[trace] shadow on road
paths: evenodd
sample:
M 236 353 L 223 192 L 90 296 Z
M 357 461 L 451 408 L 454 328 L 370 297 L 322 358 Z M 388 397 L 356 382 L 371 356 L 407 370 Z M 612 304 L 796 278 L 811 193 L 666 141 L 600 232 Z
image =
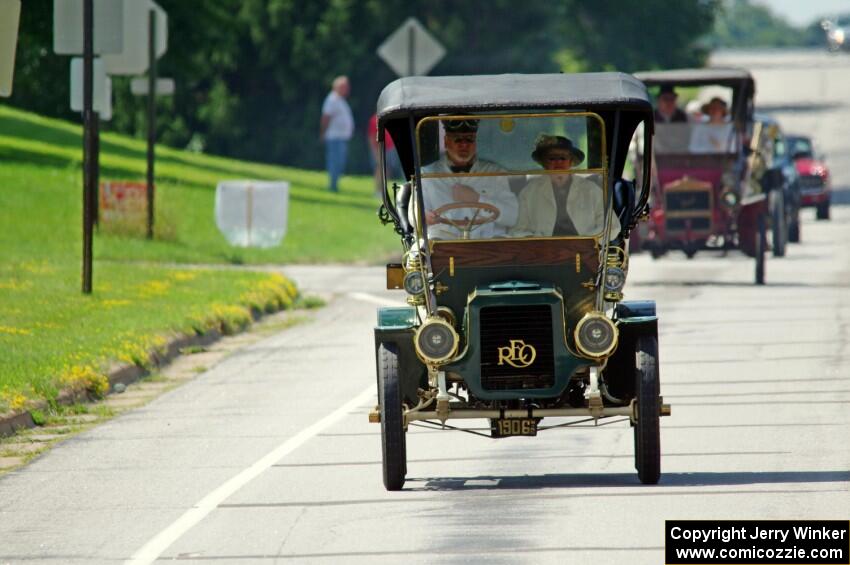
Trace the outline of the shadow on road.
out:
M 674 281 L 666 280 L 664 281 L 641 281 L 629 283 L 629 287 L 680 287 L 684 288 L 695 287 L 713 287 L 736 288 L 753 288 L 757 286 L 751 282 L 719 281 L 709 281 L 705 280 L 697 281 Z M 768 280 L 765 285 L 766 287 L 783 288 L 847 288 L 850 284 L 836 284 L 781 282 L 776 282 L 772 283 Z
M 425 483 L 421 486 L 413 486 L 413 490 L 495 490 L 557 488 L 592 488 L 629 487 L 641 485 L 635 473 L 592 474 L 571 474 L 552 474 L 533 476 L 491 476 L 408 479 L 408 484 Z M 850 471 L 784 471 L 762 472 L 721 472 L 663 473 L 659 485 L 655 487 L 647 487 L 647 492 L 666 487 L 688 487 L 784 484 L 850 482 Z
M 779 112 L 802 113 L 813 113 L 833 111 L 844 107 L 844 104 L 840 102 L 805 102 L 803 103 L 758 104 L 758 111 L 768 114 Z
M 833 189 L 831 196 L 831 203 L 835 205 L 845 205 L 850 204 L 850 188 L 844 188 L 840 189 Z

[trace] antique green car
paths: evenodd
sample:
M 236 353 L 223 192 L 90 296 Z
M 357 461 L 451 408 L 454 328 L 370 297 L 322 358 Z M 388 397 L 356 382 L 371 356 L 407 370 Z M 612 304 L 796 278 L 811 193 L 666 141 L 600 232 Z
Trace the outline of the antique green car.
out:
M 413 425 L 465 431 L 494 438 L 535 435 L 540 431 L 584 423 L 629 421 L 634 428 L 635 464 L 641 482 L 656 483 L 660 476 L 660 416 L 670 413 L 659 394 L 657 319 L 653 301 L 622 301 L 628 266 L 627 240 L 631 229 L 647 210 L 649 180 L 627 181 L 622 178 L 628 147 L 639 124 L 644 123 L 642 144 L 652 147 L 653 111 L 643 84 L 627 74 L 613 73 L 402 78 L 386 86 L 378 101 L 378 140 L 381 145 L 391 134 L 409 182 L 386 188 L 379 216 L 399 234 L 403 249 L 400 263 L 387 265 L 387 288 L 404 289 L 408 306 L 380 308 L 375 335 L 379 405 L 368 415 L 371 422 L 382 424 L 383 480 L 388 491 L 401 489 L 407 473 L 406 430 Z M 486 428 L 462 427 L 461 422 L 475 419 L 489 421 Z

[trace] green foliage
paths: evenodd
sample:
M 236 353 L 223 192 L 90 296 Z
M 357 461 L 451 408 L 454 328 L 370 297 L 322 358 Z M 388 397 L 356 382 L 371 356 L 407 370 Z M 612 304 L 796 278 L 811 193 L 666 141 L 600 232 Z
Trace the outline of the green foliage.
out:
M 43 426 L 47 423 L 47 418 L 44 412 L 40 410 L 32 409 L 34 410 L 30 410 L 30 414 L 33 421 L 36 426 Z
M 616 70 L 630 72 L 653 68 L 669 68 L 701 66 L 708 52 L 698 39 L 711 29 L 718 0 L 692 0 L 672 2 L 668 0 L 607 0 L 603 2 L 587 2 L 580 0 L 552 4 L 552 10 L 556 10 L 553 24 L 561 41 L 556 57 L 566 72 Z
M 376 54 L 377 47 L 409 16 L 417 17 L 446 48 L 448 53 L 431 74 L 472 74 L 616 69 L 628 71 L 661 66 L 689 66 L 701 64 L 705 53 L 696 40 L 710 29 L 716 0 L 605 0 L 524 1 L 500 0 L 457 2 L 447 0 L 159 0 L 169 16 L 169 50 L 159 63 L 159 73 L 177 80 L 176 96 L 159 100 L 158 138 L 171 146 L 203 148 L 211 153 L 317 169 L 323 167 L 323 150 L 318 139 L 319 109 L 335 75 L 349 74 L 353 88 L 350 100 L 358 129 L 350 148 L 351 172 L 369 172 L 365 128 L 381 89 L 396 76 Z M 68 58 L 52 54 L 52 0 L 27 0 L 24 6 L 13 105 L 54 116 L 68 116 Z M 130 95 L 128 77 L 114 80 L 114 119 L 103 127 L 142 138 L 145 128 L 144 98 Z
M 778 47 L 803 46 L 811 43 L 811 34 L 804 29 L 793 26 L 781 17 L 774 14 L 769 7 L 746 0 L 732 0 L 724 3 L 718 13 L 713 31 L 706 41 L 712 47 Z M 821 43 L 823 43 L 823 33 L 821 29 Z

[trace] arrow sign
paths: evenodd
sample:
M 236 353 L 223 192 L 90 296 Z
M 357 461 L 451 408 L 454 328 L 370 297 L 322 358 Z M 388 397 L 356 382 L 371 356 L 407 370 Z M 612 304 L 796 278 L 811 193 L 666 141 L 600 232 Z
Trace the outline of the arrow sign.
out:
M 0 0 L 0 96 L 6 97 L 11 96 L 14 65 L 21 5 L 20 0 Z
M 413 17 L 409 18 L 378 47 L 377 54 L 400 76 L 425 75 L 445 56 L 445 48 Z

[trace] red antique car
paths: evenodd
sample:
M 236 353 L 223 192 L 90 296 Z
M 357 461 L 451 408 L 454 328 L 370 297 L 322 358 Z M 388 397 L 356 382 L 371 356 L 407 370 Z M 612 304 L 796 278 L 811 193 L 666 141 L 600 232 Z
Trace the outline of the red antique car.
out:
M 801 191 L 801 207 L 815 207 L 817 220 L 826 220 L 830 218 L 831 180 L 829 169 L 825 163 L 823 157 L 816 155 L 811 138 L 807 136 L 800 136 L 794 135 L 786 138 L 790 154 L 795 164 L 800 181 Z
M 693 93 L 698 89 L 725 94 L 727 102 L 721 99 L 725 115 L 712 120 L 685 114 L 680 108 L 669 121 L 656 112 L 653 164 L 653 196 L 646 238 L 640 243 L 656 258 L 671 250 L 682 250 L 689 259 L 702 250 L 739 250 L 755 259 L 755 283 L 764 284 L 765 251 L 767 247 L 766 231 L 770 223 L 767 193 L 771 175 L 766 175 L 767 165 L 761 124 L 753 119 L 754 80 L 746 70 L 713 68 L 642 72 L 635 74 L 657 98 L 677 91 Z

